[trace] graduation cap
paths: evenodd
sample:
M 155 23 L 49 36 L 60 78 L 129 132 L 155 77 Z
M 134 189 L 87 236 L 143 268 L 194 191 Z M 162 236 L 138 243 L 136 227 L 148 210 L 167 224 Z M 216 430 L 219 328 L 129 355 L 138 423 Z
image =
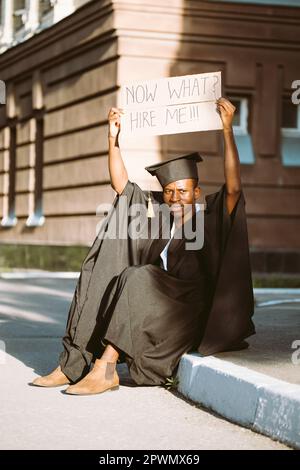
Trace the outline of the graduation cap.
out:
M 156 176 L 162 186 L 163 187 L 172 182 L 184 179 L 198 179 L 197 162 L 203 161 L 201 155 L 197 152 L 182 156 L 178 158 L 166 161 L 156 164 L 149 166 L 145 168 L 151 175 Z
M 184 179 L 194 179 L 198 180 L 197 162 L 203 161 L 203 159 L 198 152 L 194 152 L 174 159 L 162 162 L 146 167 L 145 168 L 152 176 L 156 176 L 160 183 L 162 187 L 163 187 L 172 182 Z M 149 191 L 148 202 L 148 206 L 147 217 L 154 217 L 154 213 L 151 200 L 150 192 Z

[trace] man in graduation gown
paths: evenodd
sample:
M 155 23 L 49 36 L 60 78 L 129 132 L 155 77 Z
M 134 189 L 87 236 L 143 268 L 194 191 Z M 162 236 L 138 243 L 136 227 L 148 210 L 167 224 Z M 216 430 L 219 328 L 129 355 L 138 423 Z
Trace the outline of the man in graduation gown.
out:
M 157 177 L 163 188 L 163 193 L 154 192 L 149 196 L 136 184 L 129 181 L 118 144 L 118 136 L 121 128 L 120 109 L 112 108 L 109 113 L 109 168 L 112 186 L 117 193 L 113 206 L 99 232 L 83 264 L 70 309 L 58 367 L 48 375 L 34 380 L 33 385 L 48 387 L 69 384 L 66 394 L 94 394 L 118 388 L 119 378 L 116 369 L 116 361 L 126 361 L 132 379 L 139 385 L 162 385 L 175 371 L 182 355 L 195 350 L 205 356 L 224 351 L 241 349 L 249 345 L 243 340 L 256 332 L 251 318 L 254 308 L 244 197 L 241 184 L 239 159 L 232 130 L 232 124 L 235 108 L 227 99 L 221 98 L 215 102 L 223 123 L 224 149 L 224 170 L 225 182 L 218 192 L 206 196 L 206 207 L 204 214 L 203 244 L 187 247 L 186 232 L 194 234 L 194 242 L 201 225 L 197 224 L 201 216 L 196 203 L 201 191 L 198 183 L 197 162 L 203 160 L 197 152 L 145 168 Z M 126 231 L 135 221 L 131 211 L 135 206 L 140 208 L 140 232 L 138 237 Z M 167 206 L 169 213 L 153 210 L 153 221 L 150 234 L 146 211 Z M 109 234 L 116 224 L 120 233 L 128 235 L 114 237 Z M 161 229 L 168 218 L 170 231 Z

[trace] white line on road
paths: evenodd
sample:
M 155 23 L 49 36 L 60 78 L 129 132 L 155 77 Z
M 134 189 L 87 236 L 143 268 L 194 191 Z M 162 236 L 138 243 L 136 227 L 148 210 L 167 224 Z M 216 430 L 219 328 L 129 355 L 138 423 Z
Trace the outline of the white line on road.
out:
M 271 300 L 263 302 L 258 303 L 257 302 L 256 307 L 261 307 L 277 305 L 283 304 L 288 303 L 286 304 L 293 303 L 300 303 L 300 298 L 298 299 L 285 299 Z

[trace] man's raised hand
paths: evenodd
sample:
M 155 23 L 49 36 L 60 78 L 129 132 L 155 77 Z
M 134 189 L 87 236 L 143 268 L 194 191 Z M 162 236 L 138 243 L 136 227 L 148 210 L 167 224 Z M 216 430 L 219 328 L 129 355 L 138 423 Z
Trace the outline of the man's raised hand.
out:
M 232 124 L 236 108 L 235 107 L 228 99 L 222 97 L 215 101 L 217 106 L 217 111 L 220 115 L 223 125 L 223 129 L 226 130 L 231 130 L 232 128 Z
M 121 126 L 121 120 L 120 118 L 123 113 L 124 115 L 123 109 L 119 108 L 112 107 L 109 111 L 108 115 L 109 131 L 109 137 L 113 137 L 113 138 L 117 137 L 118 133 L 120 132 Z

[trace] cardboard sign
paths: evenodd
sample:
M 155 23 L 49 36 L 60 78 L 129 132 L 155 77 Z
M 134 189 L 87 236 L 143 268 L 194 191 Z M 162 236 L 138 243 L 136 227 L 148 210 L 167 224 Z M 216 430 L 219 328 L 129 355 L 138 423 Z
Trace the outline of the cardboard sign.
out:
M 128 83 L 121 87 L 121 106 L 125 113 L 122 117 L 121 124 L 122 134 L 126 136 L 153 135 L 159 135 L 222 129 L 222 122 L 216 110 L 215 102 L 221 95 L 221 72 L 208 73 L 166 78 L 155 80 Z

